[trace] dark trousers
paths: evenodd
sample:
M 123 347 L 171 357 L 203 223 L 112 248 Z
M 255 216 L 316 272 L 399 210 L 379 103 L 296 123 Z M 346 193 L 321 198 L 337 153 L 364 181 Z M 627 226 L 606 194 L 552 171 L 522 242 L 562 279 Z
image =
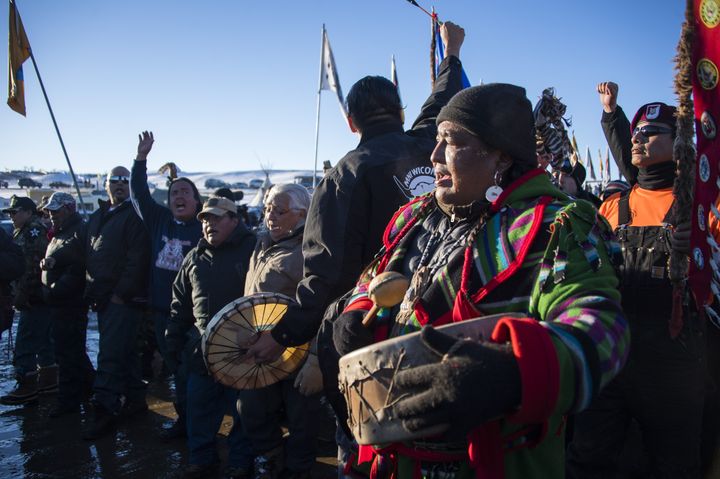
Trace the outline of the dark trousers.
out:
M 137 346 L 138 329 L 143 317 L 141 310 L 125 305 L 117 304 L 110 302 L 102 311 L 98 312 L 99 345 L 98 364 L 94 386 L 94 397 L 95 403 L 101 406 L 107 411 L 113 414 L 119 413 L 124 401 L 145 401 L 145 385 L 142 380 L 140 358 Z
M 95 373 L 86 351 L 86 335 L 88 320 L 86 307 L 55 307 L 51 309 L 52 327 L 56 361 L 59 369 L 58 402 L 63 404 L 72 405 L 79 404 L 84 397 L 91 391 Z
M 646 477 L 675 479 L 700 478 L 700 448 L 706 372 L 704 327 L 696 321 L 688 321 L 679 337 L 671 340 L 664 322 L 659 317 L 656 325 L 643 328 L 637 327 L 631 328 L 631 348 L 628 363 L 621 373 L 598 395 L 589 408 L 576 416 L 574 434 L 567 456 L 567 477 L 580 479 L 597 478 L 607 479 L 623 477 L 618 469 L 618 463 L 631 422 L 635 418 L 640 429 L 648 463 Z
M 231 415 L 233 419 L 233 425 L 227 437 L 228 457 L 228 467 L 250 470 L 252 466 L 252 448 L 245 434 L 234 406 L 238 395 L 237 391 L 214 381 L 212 377 L 194 372 L 189 372 L 187 382 L 187 408 L 186 419 L 187 441 L 190 464 L 200 465 L 213 464 L 219 461 L 216 448 L 216 438 L 225 414 Z
M 294 386 L 295 374 L 288 378 L 270 386 L 253 390 L 240 390 L 238 398 L 238 409 L 243 426 L 252 445 L 255 455 L 261 455 L 282 445 L 281 421 L 283 408 L 287 417 L 289 434 L 285 449 L 285 465 L 287 469 L 295 471 L 309 471 L 315 462 L 317 427 L 319 421 L 320 407 L 319 394 L 308 397 L 301 394 Z
M 188 367 L 189 359 L 184 357 L 178 369 L 174 374 L 175 396 L 175 400 L 174 405 L 180 420 L 184 421 L 187 407 L 187 387 Z M 165 334 L 169 317 L 169 313 L 165 313 L 157 310 L 152 312 L 152 316 L 158 349 L 164 361 L 167 355 L 167 348 L 165 338 Z
M 52 323 L 50 319 L 50 309 L 46 304 L 32 306 L 19 312 L 19 320 L 16 332 L 16 338 L 13 363 L 15 367 L 16 376 L 20 377 L 30 374 L 34 374 L 38 368 L 53 366 L 56 362 L 54 355 L 54 347 L 52 343 Z

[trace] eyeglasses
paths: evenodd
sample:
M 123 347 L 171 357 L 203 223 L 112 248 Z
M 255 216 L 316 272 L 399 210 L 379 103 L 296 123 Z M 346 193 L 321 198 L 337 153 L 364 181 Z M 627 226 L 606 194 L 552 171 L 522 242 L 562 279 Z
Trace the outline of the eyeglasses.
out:
M 119 184 L 117 183 L 128 184 L 130 179 L 126 176 L 109 176 L 108 180 L 110 184 Z
M 669 134 L 673 132 L 673 128 L 664 127 L 653 125 L 645 125 L 641 127 L 636 127 L 633 131 L 632 137 L 638 134 L 642 134 L 643 136 L 648 138 L 654 136 L 662 134 Z

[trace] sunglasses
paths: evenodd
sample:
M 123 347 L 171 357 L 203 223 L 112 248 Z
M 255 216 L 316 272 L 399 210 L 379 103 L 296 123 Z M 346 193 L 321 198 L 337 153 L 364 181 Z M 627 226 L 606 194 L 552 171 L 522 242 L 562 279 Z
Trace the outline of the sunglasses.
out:
M 669 134 L 673 132 L 672 128 L 665 127 L 653 125 L 646 125 L 641 127 L 636 127 L 633 131 L 633 135 L 641 134 L 645 137 L 650 137 L 662 134 Z
M 110 184 L 119 184 L 117 183 L 128 184 L 130 179 L 126 176 L 110 176 L 108 180 Z

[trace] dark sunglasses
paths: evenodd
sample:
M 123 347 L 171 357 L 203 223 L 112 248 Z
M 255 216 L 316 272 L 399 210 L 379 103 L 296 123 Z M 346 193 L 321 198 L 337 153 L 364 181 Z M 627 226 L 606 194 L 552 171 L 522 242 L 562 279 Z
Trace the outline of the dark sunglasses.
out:
M 662 134 L 670 134 L 673 132 L 673 128 L 664 127 L 653 125 L 647 125 L 640 127 L 636 127 L 633 131 L 632 137 L 640 133 L 645 137 L 650 137 Z
M 128 184 L 130 179 L 126 176 L 110 176 L 108 180 L 110 184 L 115 184 L 119 183 Z

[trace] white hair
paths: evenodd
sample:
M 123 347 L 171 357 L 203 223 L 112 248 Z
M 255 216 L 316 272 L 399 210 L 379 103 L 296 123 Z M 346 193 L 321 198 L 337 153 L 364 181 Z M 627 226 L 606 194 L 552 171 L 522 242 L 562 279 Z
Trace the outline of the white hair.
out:
M 275 184 L 268 192 L 264 200 L 265 205 L 269 205 L 275 197 L 281 194 L 287 195 L 289 199 L 289 206 L 291 209 L 308 211 L 311 200 L 310 194 L 304 186 L 297 184 L 286 183 L 284 184 Z

